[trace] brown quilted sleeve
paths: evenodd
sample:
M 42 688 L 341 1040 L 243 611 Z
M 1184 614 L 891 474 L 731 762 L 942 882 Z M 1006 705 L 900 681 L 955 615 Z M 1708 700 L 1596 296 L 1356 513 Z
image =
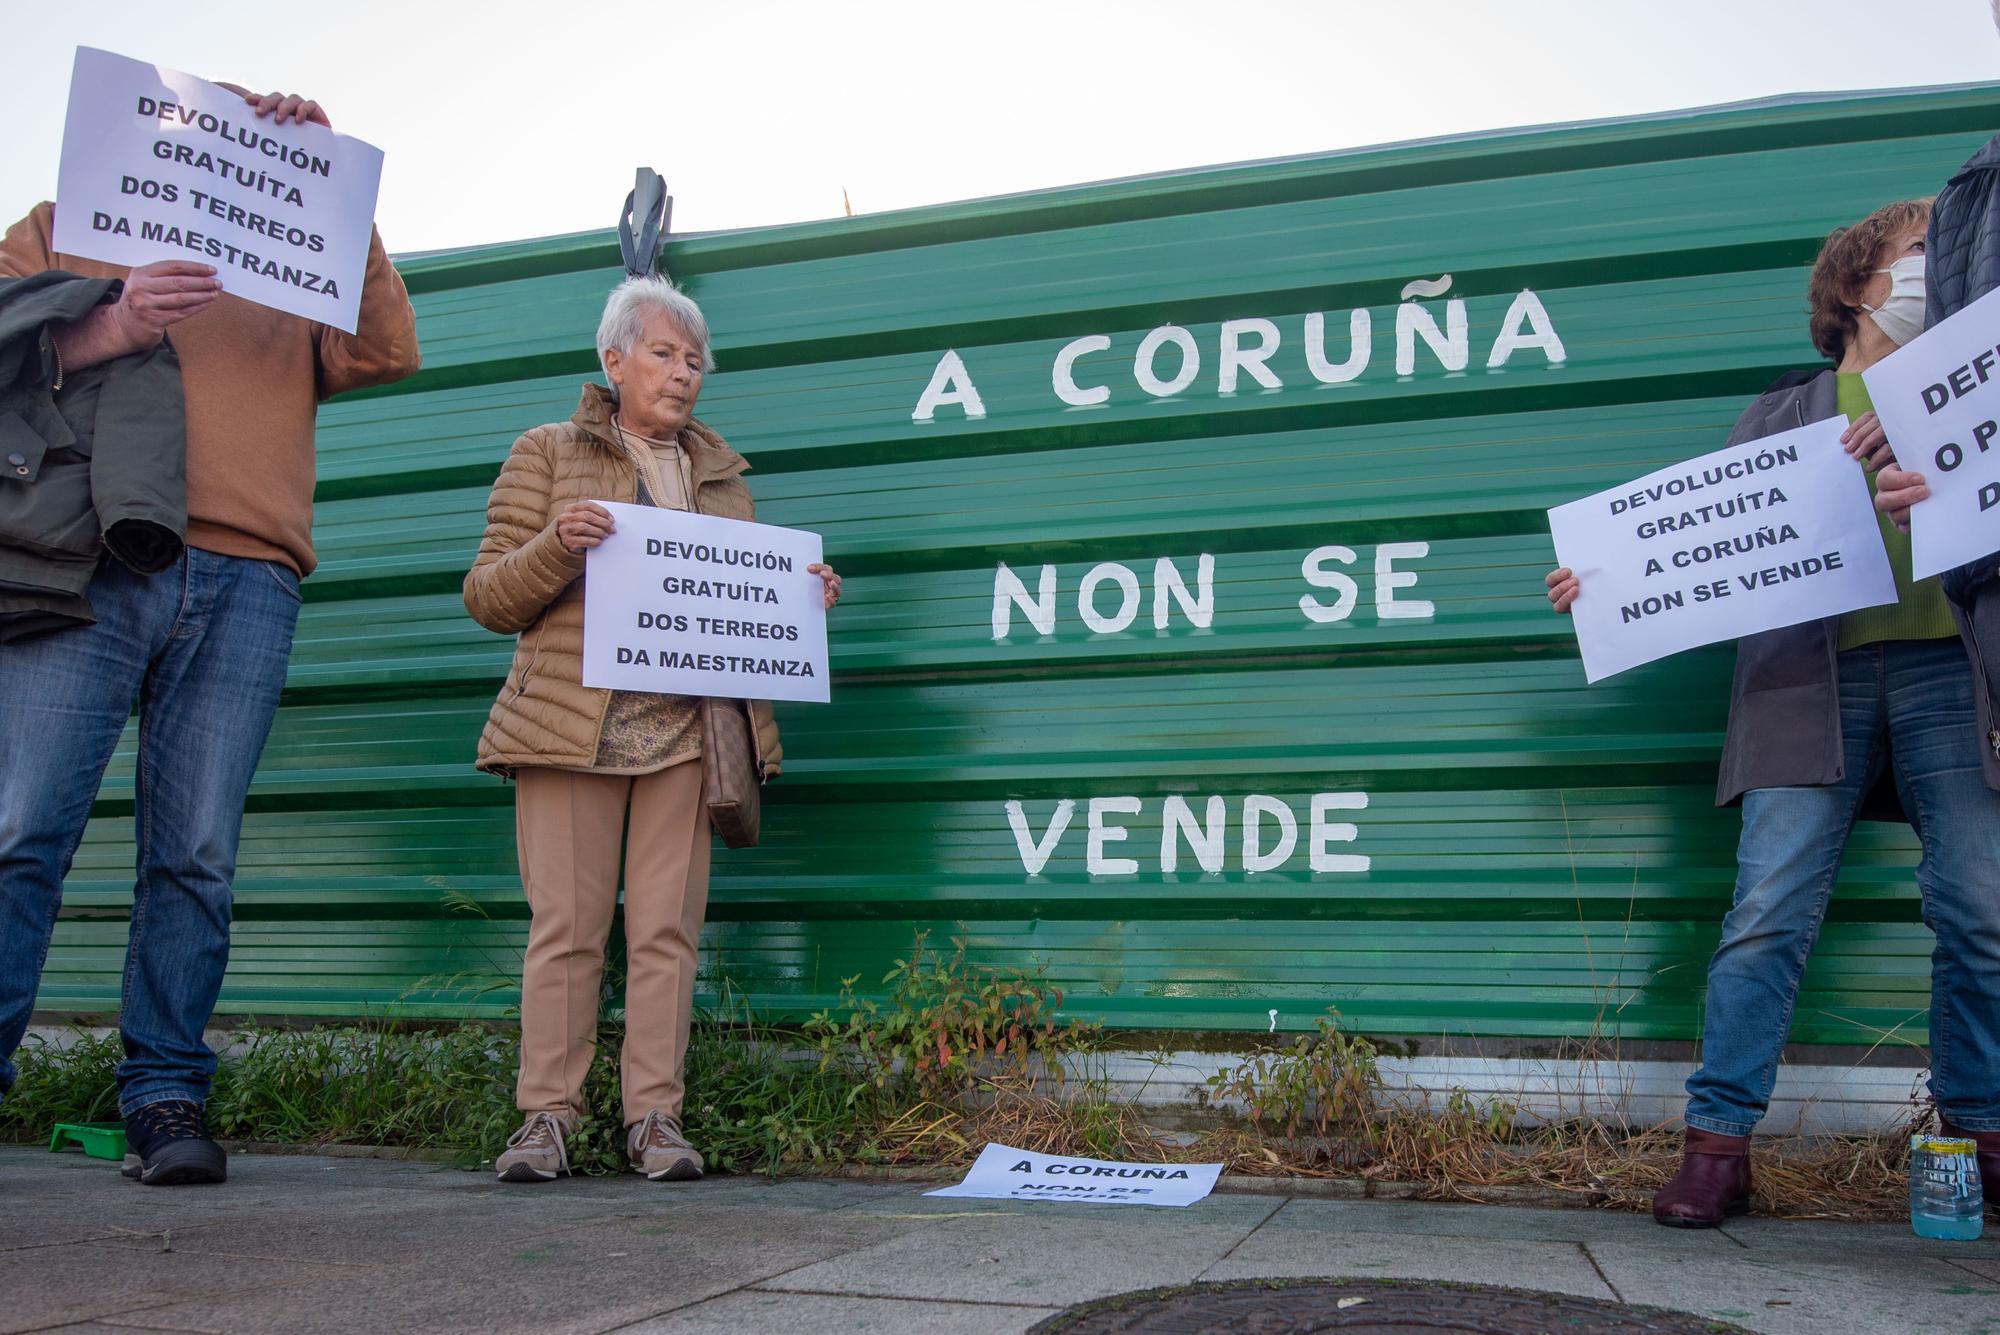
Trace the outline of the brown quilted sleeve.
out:
M 585 558 L 564 548 L 557 537 L 551 505 L 552 469 L 551 448 L 561 428 L 545 426 L 526 433 L 516 442 L 489 496 L 486 527 L 474 565 L 464 580 L 463 595 L 467 610 L 480 625 L 501 634 L 517 634 L 528 628 L 585 569 Z

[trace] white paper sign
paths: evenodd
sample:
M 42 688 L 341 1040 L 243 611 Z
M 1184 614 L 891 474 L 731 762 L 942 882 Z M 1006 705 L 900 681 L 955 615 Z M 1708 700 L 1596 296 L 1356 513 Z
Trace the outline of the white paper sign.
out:
M 353 333 L 356 325 L 383 159 L 380 149 L 319 125 L 259 119 L 242 97 L 200 78 L 83 46 L 76 53 L 60 162 L 53 242 L 59 252 L 130 267 L 167 259 L 213 264 L 227 293 Z
M 2000 290 L 1978 299 L 1861 374 L 1901 466 L 1924 474 L 1931 496 L 1910 512 L 1913 575 L 1920 579 L 2000 551 Z
M 1114 1204 L 1186 1207 L 1209 1196 L 1222 1170 L 1222 1164 L 1135 1164 L 1042 1154 L 989 1143 L 960 1184 L 924 1193 L 928 1196 L 1016 1200 L 1048 1200 Z
M 821 538 L 810 532 L 638 505 L 601 502 L 614 518 L 615 532 L 588 554 L 586 568 L 583 685 L 599 688 L 712 697 L 827 702 L 829 692 L 823 582 L 806 568 L 822 560 Z
M 1839 443 L 1847 421 L 1839 417 L 1669 466 L 1625 485 L 1549 510 L 1557 558 L 1580 578 L 1581 590 L 1572 613 L 1589 682 L 1686 649 L 1896 601 L 1897 594 L 1864 472 Z

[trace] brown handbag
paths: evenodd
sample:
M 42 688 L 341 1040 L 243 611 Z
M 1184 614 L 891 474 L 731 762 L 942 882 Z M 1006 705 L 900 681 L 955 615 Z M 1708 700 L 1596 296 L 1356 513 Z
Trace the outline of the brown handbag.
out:
M 700 704 L 703 744 L 702 798 L 712 826 L 729 848 L 755 847 L 759 840 L 761 816 L 761 782 L 751 721 L 744 701 L 704 696 Z

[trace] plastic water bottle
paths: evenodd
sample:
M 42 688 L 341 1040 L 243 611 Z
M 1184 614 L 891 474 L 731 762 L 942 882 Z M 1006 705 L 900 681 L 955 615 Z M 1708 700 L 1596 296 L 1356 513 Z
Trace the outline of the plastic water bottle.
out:
M 1984 1200 L 1973 1140 L 1916 1135 L 1911 1138 L 1910 1210 L 1913 1229 L 1919 1237 L 1946 1240 L 1976 1240 L 1982 1235 Z

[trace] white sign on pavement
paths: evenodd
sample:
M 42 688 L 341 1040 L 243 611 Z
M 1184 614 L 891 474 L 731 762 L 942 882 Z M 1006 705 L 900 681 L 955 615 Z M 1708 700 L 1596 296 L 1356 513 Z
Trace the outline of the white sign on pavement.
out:
M 1055 1156 L 989 1143 L 960 1184 L 924 1193 L 928 1196 L 1012 1200 L 1048 1200 L 1114 1204 L 1186 1207 L 1209 1196 L 1222 1170 L 1222 1164 L 1121 1163 L 1068 1156 Z
M 829 700 L 823 582 L 807 568 L 823 559 L 820 536 L 810 532 L 638 505 L 602 502 L 614 518 L 615 532 L 589 552 L 586 565 L 583 684 L 590 687 L 696 696 L 822 702 Z
M 1896 601 L 1897 594 L 1863 468 L 1840 445 L 1846 419 L 1836 418 L 1702 456 L 1548 511 L 1557 558 L 1578 576 L 1581 590 L 1571 612 L 1589 682 L 1689 648 Z
M 1931 495 L 1910 512 L 1913 576 L 1924 578 L 2000 551 L 2000 403 L 2000 289 L 1980 298 L 1862 373 L 1876 412 L 1902 467 L 1924 474 Z
M 214 265 L 225 292 L 349 332 L 355 332 L 383 160 L 380 149 L 317 125 L 259 119 L 242 97 L 209 81 L 92 48 L 77 48 L 60 161 L 53 242 L 57 251 L 126 267 L 175 259 Z

